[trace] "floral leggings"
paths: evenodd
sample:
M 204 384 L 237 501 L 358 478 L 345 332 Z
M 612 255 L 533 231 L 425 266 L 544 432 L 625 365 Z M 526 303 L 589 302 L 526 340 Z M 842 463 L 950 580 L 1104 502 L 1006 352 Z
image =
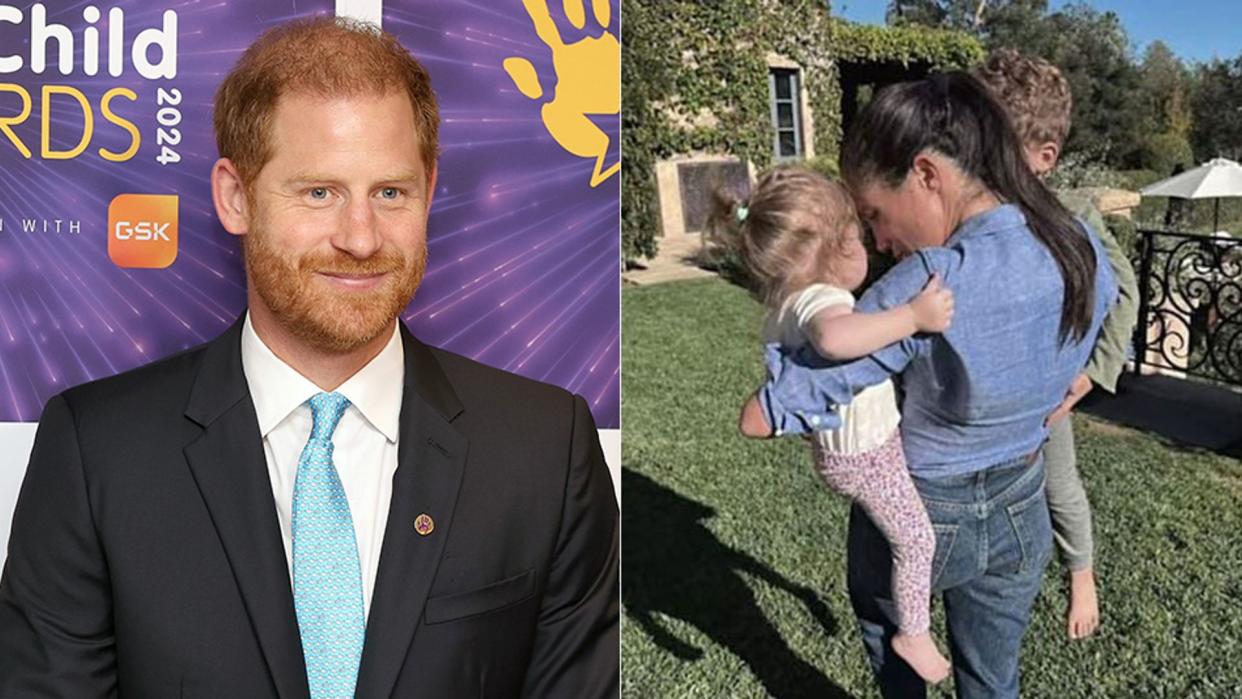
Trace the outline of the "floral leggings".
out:
M 853 499 L 863 508 L 888 541 L 893 555 L 892 596 L 897 610 L 899 631 L 910 636 L 929 632 L 929 611 L 932 561 L 935 553 L 935 537 L 929 518 L 908 470 L 899 434 L 897 430 L 881 445 L 865 452 L 850 454 L 828 452 L 816 442 L 813 449 L 816 472 L 828 487 Z

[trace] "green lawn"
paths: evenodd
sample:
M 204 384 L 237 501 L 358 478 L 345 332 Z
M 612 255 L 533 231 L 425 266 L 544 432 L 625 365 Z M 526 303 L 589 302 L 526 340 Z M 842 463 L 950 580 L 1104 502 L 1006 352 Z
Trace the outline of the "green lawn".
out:
M 761 309 L 742 291 L 715 279 L 627 289 L 623 294 L 623 694 L 628 697 L 873 697 L 875 693 L 846 597 L 844 543 L 847 503 L 814 481 L 804 445 L 796 439 L 749 443 L 735 434 L 739 402 L 762 376 L 757 347 Z M 1062 570 L 1052 564 L 1023 651 L 1023 697 L 1242 697 L 1242 462 L 1166 444 L 1151 436 L 1075 415 L 1080 464 L 1095 510 L 1103 627 L 1092 641 L 1071 643 L 1064 638 Z

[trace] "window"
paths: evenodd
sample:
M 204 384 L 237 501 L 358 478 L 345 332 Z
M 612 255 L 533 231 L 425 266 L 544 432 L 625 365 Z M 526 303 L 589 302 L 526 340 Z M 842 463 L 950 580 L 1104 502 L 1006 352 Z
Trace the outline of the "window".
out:
M 775 132 L 774 141 L 774 153 L 778 161 L 804 157 L 804 148 L 802 135 L 799 72 L 791 69 L 772 69 L 769 74 L 770 91 L 772 108 L 771 117 Z

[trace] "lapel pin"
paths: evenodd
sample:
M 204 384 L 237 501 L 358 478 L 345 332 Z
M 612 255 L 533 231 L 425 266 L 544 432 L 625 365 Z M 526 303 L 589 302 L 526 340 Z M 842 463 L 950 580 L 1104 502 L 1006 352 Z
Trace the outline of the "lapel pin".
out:
M 420 536 L 426 536 L 432 533 L 434 529 L 434 520 L 428 515 L 424 513 L 418 516 L 414 521 L 414 527 Z

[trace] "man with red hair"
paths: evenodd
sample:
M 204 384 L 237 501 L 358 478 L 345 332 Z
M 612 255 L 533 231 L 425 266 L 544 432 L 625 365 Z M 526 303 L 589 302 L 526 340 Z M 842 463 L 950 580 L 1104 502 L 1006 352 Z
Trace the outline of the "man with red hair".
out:
M 43 415 L 14 518 L 9 555 L 0 587 L 0 697 L 129 697 L 604 697 L 618 694 L 618 511 L 590 412 L 582 398 L 419 343 L 397 319 L 424 276 L 426 229 L 436 178 L 438 110 L 426 71 L 389 34 L 348 20 L 317 19 L 278 26 L 251 46 L 217 92 L 214 121 L 220 156 L 211 173 L 214 203 L 223 228 L 242 239 L 249 308 L 228 331 L 212 342 L 132 372 L 73 388 L 50 400 Z

